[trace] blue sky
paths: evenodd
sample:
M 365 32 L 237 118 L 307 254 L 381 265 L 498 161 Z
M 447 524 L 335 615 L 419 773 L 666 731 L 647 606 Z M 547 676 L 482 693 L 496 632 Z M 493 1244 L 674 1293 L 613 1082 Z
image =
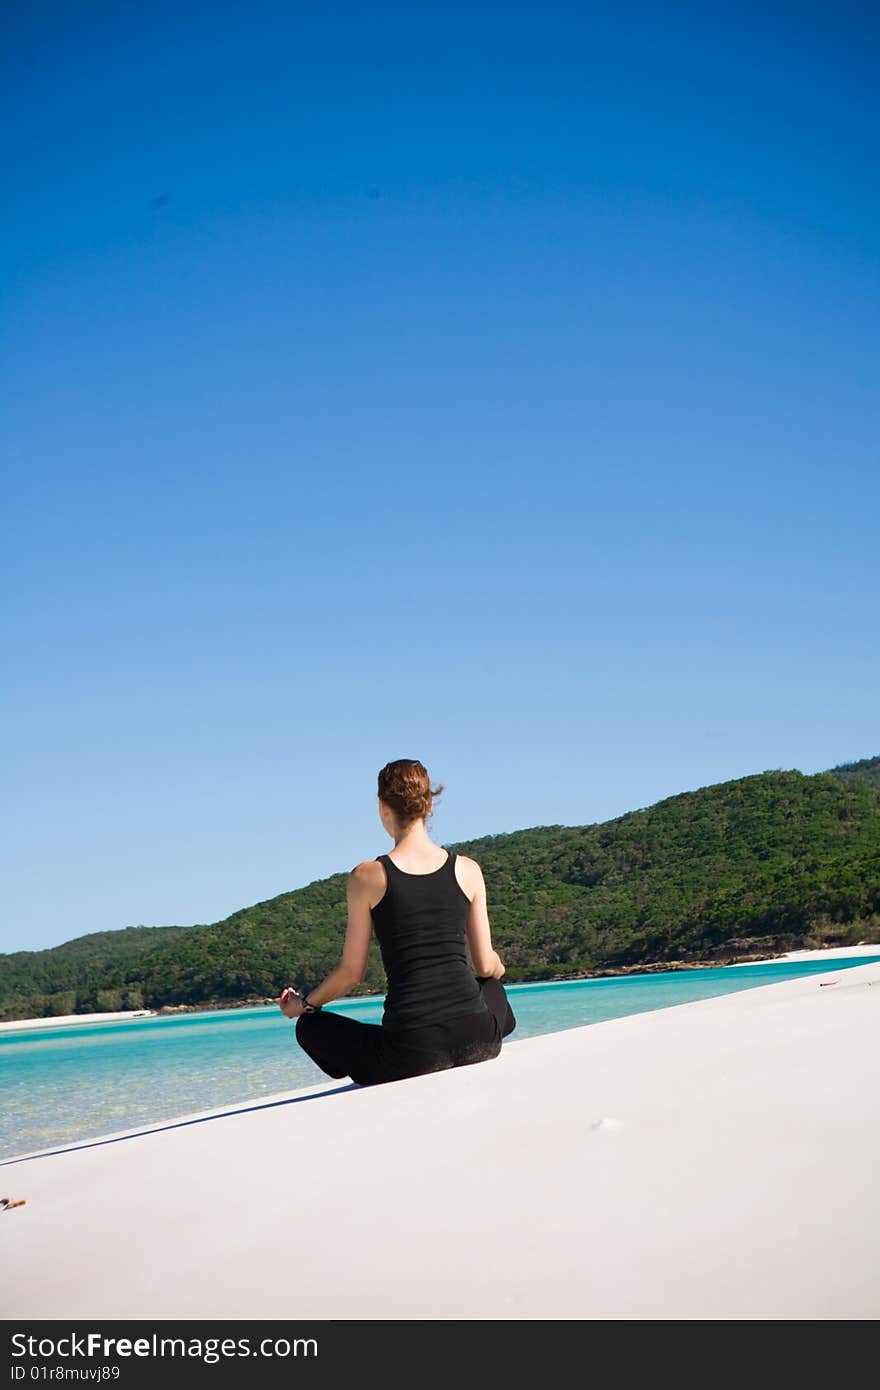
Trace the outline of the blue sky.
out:
M 877 716 L 878 299 L 877 26 L 868 7 L 599 5 L 437 6 L 264 4 L 15 6 L 5 14 L 6 213 L 3 220 L 4 528 L 4 888 L 0 950 L 28 949 L 123 925 L 209 922 L 389 849 L 376 813 L 376 774 L 387 760 L 416 756 L 444 786 L 430 832 L 440 844 L 542 824 L 591 824 L 685 790 L 776 767 L 813 771 L 880 752 Z

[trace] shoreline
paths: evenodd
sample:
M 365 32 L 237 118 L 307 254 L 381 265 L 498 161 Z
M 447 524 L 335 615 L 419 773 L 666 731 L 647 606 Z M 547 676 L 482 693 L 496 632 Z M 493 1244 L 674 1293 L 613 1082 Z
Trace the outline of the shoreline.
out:
M 80 1015 L 48 1016 L 32 1019 L 16 1020 L 0 1022 L 0 1031 L 36 1029 L 42 1027 L 62 1026 L 74 1024 L 108 1023 L 155 1016 L 154 1010 L 142 1009 L 140 1010 L 85 1014 Z
M 861 942 L 852 946 L 799 949 L 775 955 L 744 955 L 737 959 L 722 962 L 702 959 L 691 961 L 679 960 L 621 967 L 570 975 L 552 976 L 537 980 L 507 981 L 509 987 L 564 983 L 592 979 L 610 979 L 629 976 L 680 972 L 705 969 L 733 968 L 764 963 L 784 963 L 821 958 L 829 960 L 862 956 L 880 955 L 880 943 Z M 0 1022 L 0 1033 L 63 1026 L 108 1023 L 147 1018 L 166 1018 L 191 1013 L 223 1012 L 277 1006 L 278 998 L 252 997 L 246 1000 L 162 1006 L 158 1008 L 106 1013 L 78 1014 L 5 1021 Z M 384 998 L 383 991 L 366 994 L 340 996 L 346 1001 L 377 1000 Z

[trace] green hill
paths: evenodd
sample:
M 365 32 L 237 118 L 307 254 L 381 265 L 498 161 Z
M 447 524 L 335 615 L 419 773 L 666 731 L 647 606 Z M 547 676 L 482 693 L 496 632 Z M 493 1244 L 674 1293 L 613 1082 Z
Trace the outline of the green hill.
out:
M 880 938 L 880 792 L 872 781 L 879 758 L 812 776 L 780 769 L 686 792 L 601 824 L 573 827 L 553 824 L 449 845 L 480 860 L 486 880 L 493 936 L 507 967 L 506 982 L 567 977 L 672 962 L 731 959 L 814 945 Z M 190 927 L 132 928 L 86 936 L 49 950 L 0 956 L 0 1015 L 3 1019 L 176 1004 L 195 1005 L 277 997 L 285 984 L 312 985 L 336 964 L 344 937 L 346 872 L 240 910 L 220 923 Z M 362 993 L 385 990 L 385 980 L 378 948 L 374 941 Z
M 880 756 L 855 762 L 841 764 L 829 770 L 830 775 L 836 776 L 845 780 L 855 781 L 875 787 L 880 788 Z

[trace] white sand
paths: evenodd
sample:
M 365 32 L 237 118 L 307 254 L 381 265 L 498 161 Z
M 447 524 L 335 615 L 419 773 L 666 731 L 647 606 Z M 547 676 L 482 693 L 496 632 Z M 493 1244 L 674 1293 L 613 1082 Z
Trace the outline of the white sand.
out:
M 0 1031 L 17 1031 L 21 1030 L 93 1023 L 106 1023 L 155 1016 L 153 1011 L 144 1009 L 132 1011 L 111 1012 L 45 1017 L 7 1022 L 0 1022 Z
M 2 1215 L 4 1318 L 430 1318 L 504 1319 L 757 1318 L 866 1319 L 880 1316 L 880 1106 L 880 964 L 869 964 L 518 1042 L 509 1040 L 496 1061 L 367 1089 L 331 1081 L 294 1093 L 300 1100 L 117 1142 L 4 1165 L 0 1187 L 28 1205 Z
M 830 959 L 828 960 L 855 958 L 863 956 L 880 956 L 880 943 L 862 943 L 850 946 L 807 950 L 795 950 L 771 958 L 765 962 L 739 962 L 728 968 L 737 968 L 742 965 L 765 964 L 804 961 L 816 959 Z
M 867 943 L 863 942 L 852 946 L 829 948 L 821 950 L 796 950 L 785 953 L 782 959 L 792 961 L 815 958 L 850 958 L 865 955 L 880 955 L 880 943 Z

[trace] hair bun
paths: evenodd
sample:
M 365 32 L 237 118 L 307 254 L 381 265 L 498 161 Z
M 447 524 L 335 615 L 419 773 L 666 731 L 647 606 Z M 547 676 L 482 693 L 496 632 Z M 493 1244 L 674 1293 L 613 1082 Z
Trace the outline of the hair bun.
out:
M 378 775 L 378 795 L 392 810 L 404 828 L 419 818 L 429 819 L 433 811 L 433 802 L 444 790 L 442 783 L 432 789 L 427 770 L 419 760 L 399 759 L 385 765 Z

